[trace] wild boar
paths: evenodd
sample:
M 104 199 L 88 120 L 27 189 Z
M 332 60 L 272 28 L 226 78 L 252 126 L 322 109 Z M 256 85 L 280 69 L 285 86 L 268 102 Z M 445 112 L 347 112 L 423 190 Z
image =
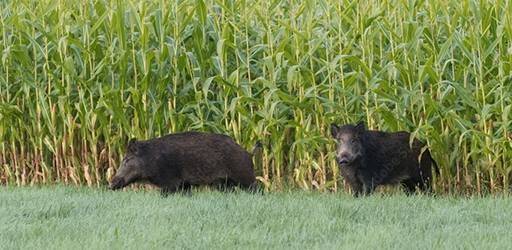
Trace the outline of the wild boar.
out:
M 340 168 L 340 172 L 351 188 L 354 195 L 369 194 L 379 185 L 396 184 L 403 184 L 407 193 L 412 193 L 418 188 L 423 191 L 430 191 L 432 178 L 432 167 L 438 173 L 438 168 L 436 163 L 432 158 L 428 149 L 422 150 L 426 145 L 415 138 L 410 146 L 410 133 L 401 131 L 392 133 L 377 131 L 370 131 L 366 129 L 364 123 L 361 122 L 356 125 L 351 124 L 340 126 L 333 124 L 331 126 L 331 131 L 332 137 L 337 141 L 336 155 L 336 159 Z
M 252 190 L 256 189 L 256 182 L 251 155 L 228 136 L 218 134 L 198 132 L 185 132 L 165 136 L 145 141 L 139 141 L 132 139 L 128 144 L 126 154 L 118 171 L 111 181 L 110 188 L 114 190 L 122 188 L 134 182 L 145 181 L 161 188 L 162 195 L 179 191 L 189 191 L 192 186 L 203 185 L 214 185 L 229 188 L 235 186 Z

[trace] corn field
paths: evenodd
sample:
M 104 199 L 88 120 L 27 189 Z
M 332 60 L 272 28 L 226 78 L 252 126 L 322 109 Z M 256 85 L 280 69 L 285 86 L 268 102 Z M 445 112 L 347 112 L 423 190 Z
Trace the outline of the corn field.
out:
M 437 192 L 460 193 L 503 193 L 509 191 L 512 163 L 512 4 L 508 1 L 324 0 L 182 0 L 178 1 L 138 0 L 14 0 L 0 2 L 0 182 L 4 185 L 28 185 L 58 183 L 94 186 L 103 186 L 116 170 L 130 138 L 146 139 L 174 132 L 194 130 L 228 134 L 248 150 L 258 141 L 263 142 L 264 149 L 256 172 L 260 181 L 272 190 L 299 188 L 325 191 L 344 189 L 334 158 L 335 142 L 330 138 L 329 125 L 365 121 L 369 128 L 390 131 L 406 130 L 427 143 L 441 169 L 434 186 Z

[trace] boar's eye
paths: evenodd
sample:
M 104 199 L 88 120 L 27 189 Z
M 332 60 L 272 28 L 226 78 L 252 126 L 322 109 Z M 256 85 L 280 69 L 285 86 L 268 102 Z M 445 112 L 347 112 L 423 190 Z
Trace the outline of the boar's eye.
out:
M 355 140 L 357 139 L 353 138 L 349 141 L 353 144 L 357 141 Z

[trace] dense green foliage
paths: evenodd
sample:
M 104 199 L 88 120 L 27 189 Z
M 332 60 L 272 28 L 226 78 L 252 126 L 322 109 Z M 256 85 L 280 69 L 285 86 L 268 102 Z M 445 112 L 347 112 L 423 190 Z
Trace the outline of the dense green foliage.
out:
M 410 131 L 427 142 L 442 170 L 442 175 L 437 180 L 436 191 L 507 191 L 512 167 L 511 119 L 512 7 L 510 1 L 497 1 L 313 0 L 288 1 L 246 0 L 119 1 L 111 0 L 68 1 L 60 0 L 15 0 L 0 2 L 0 183 L 18 185 L 55 182 L 95 185 L 103 184 L 116 169 L 129 137 L 144 139 L 172 132 L 198 130 L 227 133 L 249 150 L 258 139 L 265 143 L 262 164 L 256 168 L 261 181 L 271 188 L 279 189 L 289 185 L 309 189 L 339 189 L 338 176 L 328 129 L 330 122 L 343 123 L 365 120 L 372 129 Z
M 163 198 L 156 192 L 116 192 L 83 188 L 46 187 L 42 188 L 0 188 L 0 241 L 4 249 L 127 249 L 167 248 L 180 249 L 340 249 L 474 249 L 506 249 L 510 247 L 512 219 L 512 200 L 500 198 L 438 198 L 418 196 L 375 196 L 353 200 L 349 195 L 296 192 L 255 195 L 244 193 L 195 192 L 191 197 L 176 195 Z

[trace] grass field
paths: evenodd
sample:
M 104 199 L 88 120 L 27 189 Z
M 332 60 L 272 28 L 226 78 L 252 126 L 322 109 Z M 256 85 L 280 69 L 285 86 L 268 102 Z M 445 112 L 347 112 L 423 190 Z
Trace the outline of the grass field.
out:
M 116 192 L 87 188 L 55 187 L 0 188 L 0 240 L 2 249 L 39 249 L 43 248 L 62 249 L 129 249 L 163 248 L 184 249 L 287 248 L 292 249 L 430 249 L 435 248 L 458 249 L 508 249 L 512 241 L 512 200 L 497 197 L 473 198 L 434 197 L 393 195 L 389 196 L 377 195 L 355 199 L 347 195 L 300 192 L 273 193 L 262 195 L 254 195 L 247 193 L 194 192 L 192 196 L 173 195 L 163 199 L 156 191 L 135 191 Z

